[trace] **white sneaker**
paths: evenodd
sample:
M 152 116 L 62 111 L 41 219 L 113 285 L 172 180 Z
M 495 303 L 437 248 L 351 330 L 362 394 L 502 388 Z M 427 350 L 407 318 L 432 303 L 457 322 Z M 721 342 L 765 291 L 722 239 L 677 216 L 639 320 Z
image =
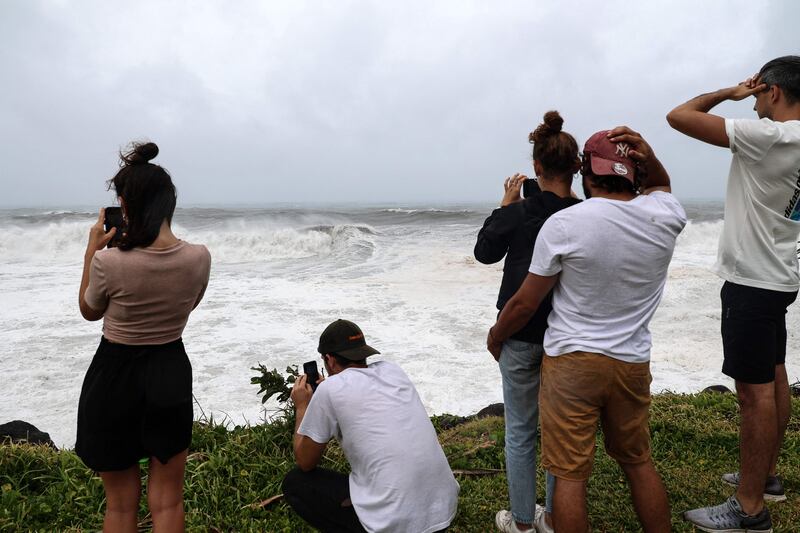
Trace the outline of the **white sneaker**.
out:
M 763 495 L 763 499 L 767 501 L 780 502 L 787 500 L 781 476 L 770 476 L 767 478 Z M 727 473 L 722 475 L 722 481 L 731 486 L 738 488 L 740 481 L 740 472 L 735 472 L 733 473 Z
M 534 529 L 539 533 L 555 533 L 552 527 L 547 525 L 545 518 L 545 507 L 537 504 L 536 503 L 535 508 Z
M 528 530 L 522 530 L 518 528 L 511 512 L 507 510 L 502 510 L 497 512 L 495 519 L 496 526 L 502 533 L 526 533 L 530 532 L 532 533 L 536 531 L 535 526 Z
M 684 512 L 684 519 L 702 531 L 714 533 L 772 533 L 773 529 L 769 511 L 766 506 L 756 516 L 751 516 L 745 513 L 735 495 L 719 505 L 696 509 Z

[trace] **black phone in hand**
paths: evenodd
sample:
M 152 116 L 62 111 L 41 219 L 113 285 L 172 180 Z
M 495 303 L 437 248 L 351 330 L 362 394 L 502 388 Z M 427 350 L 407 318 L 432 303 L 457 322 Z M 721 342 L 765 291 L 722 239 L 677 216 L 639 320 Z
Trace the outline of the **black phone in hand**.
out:
M 113 238 L 108 242 L 107 247 L 108 248 L 116 247 L 122 234 L 123 218 L 121 207 L 112 206 L 105 209 L 104 229 L 106 233 L 111 230 L 112 227 L 116 228 L 116 232 Z
M 542 191 L 541 190 L 537 181 L 532 178 L 528 178 L 523 181 L 522 190 L 522 194 L 523 198 L 528 198 Z
M 311 387 L 314 392 L 319 384 L 317 382 L 320 378 L 316 361 L 312 360 L 303 364 L 303 371 L 307 376 L 307 382 Z

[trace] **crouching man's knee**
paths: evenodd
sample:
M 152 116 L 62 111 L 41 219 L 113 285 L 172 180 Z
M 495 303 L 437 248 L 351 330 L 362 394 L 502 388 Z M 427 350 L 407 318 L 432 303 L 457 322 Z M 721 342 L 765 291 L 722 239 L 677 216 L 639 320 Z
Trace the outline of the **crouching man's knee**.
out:
M 296 466 L 287 473 L 282 482 L 282 491 L 286 500 L 288 501 L 302 493 L 302 488 L 304 481 L 308 476 L 307 472 L 302 471 L 299 467 Z

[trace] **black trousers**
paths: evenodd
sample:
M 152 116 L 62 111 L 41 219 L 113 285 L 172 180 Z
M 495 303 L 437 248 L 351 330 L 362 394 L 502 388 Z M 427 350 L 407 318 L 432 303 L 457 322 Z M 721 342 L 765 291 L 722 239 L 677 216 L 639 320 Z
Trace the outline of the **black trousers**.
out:
M 349 484 L 348 475 L 330 470 L 319 468 L 305 472 L 296 467 L 285 476 L 282 485 L 282 490 L 286 501 L 299 516 L 313 527 L 324 532 L 365 532 L 349 500 Z

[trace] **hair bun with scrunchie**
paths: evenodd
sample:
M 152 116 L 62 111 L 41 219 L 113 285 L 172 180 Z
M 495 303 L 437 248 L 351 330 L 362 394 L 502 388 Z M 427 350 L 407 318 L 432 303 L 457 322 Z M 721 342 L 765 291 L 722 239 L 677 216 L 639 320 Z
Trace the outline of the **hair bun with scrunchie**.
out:
M 145 143 L 133 143 L 132 148 L 127 152 L 120 155 L 122 161 L 124 165 L 138 165 L 147 163 L 158 155 L 159 149 L 155 143 L 151 142 L 147 142 Z
M 553 110 L 545 113 L 543 119 L 543 123 L 539 124 L 535 130 L 529 134 L 529 142 L 532 144 L 542 141 L 546 137 L 556 135 L 561 132 L 564 121 L 558 112 L 558 111 Z

